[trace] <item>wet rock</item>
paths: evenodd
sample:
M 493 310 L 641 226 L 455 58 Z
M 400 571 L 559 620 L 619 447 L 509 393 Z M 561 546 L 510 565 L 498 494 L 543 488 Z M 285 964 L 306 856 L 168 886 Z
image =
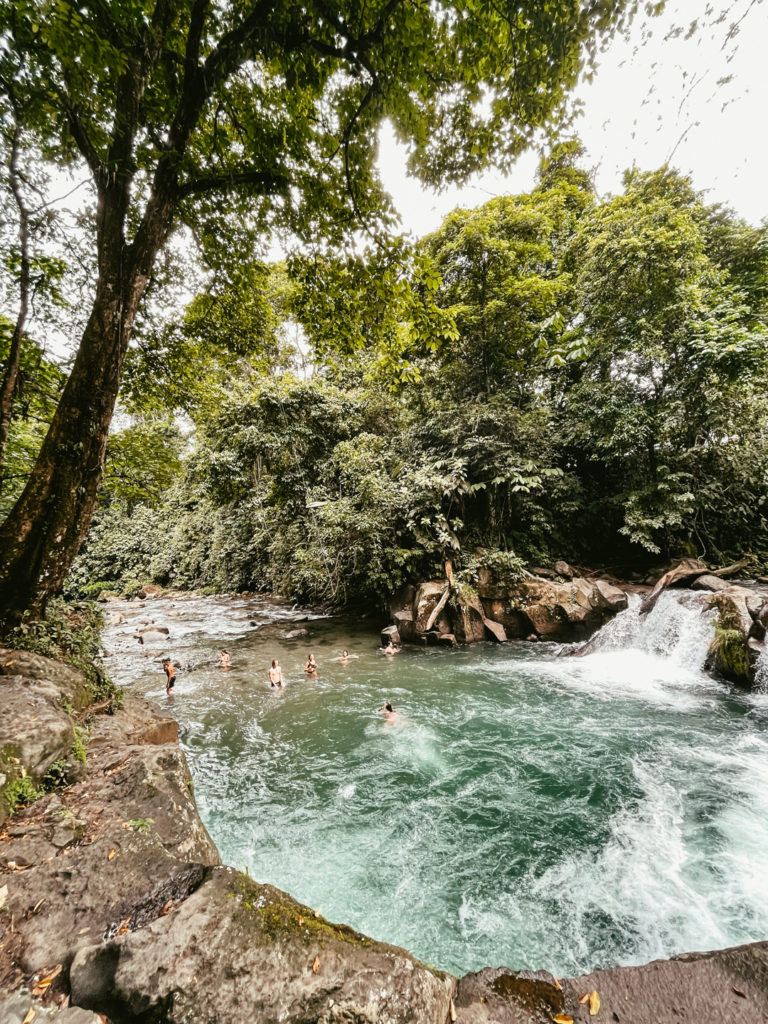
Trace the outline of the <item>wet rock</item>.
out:
M 396 626 L 390 626 L 382 629 L 381 632 L 381 643 L 383 647 L 386 647 L 390 642 L 398 647 L 401 642 L 400 635 Z
M 419 963 L 404 950 L 373 941 L 347 927 L 331 924 L 271 886 L 259 885 L 231 869 L 222 868 L 211 871 L 202 886 L 172 913 L 126 935 L 80 950 L 71 967 L 72 998 L 77 1004 L 105 1012 L 113 1022 L 161 1020 L 169 1024 L 208 1024 L 212 1021 L 246 1021 L 345 1022 L 357 1024 L 433 1024 L 447 1020 L 454 979 Z
M 96 599 L 97 603 L 107 603 L 119 599 L 119 596 L 117 592 L 112 590 L 102 590 L 98 595 Z
M 169 628 L 163 625 L 157 625 L 153 623 L 138 631 L 140 635 L 144 635 L 157 632 L 169 636 Z
M 394 612 L 393 617 L 395 625 L 401 638 L 405 642 L 415 642 L 417 638 L 416 628 L 413 614 L 410 609 L 405 609 Z
M 507 642 L 507 636 L 503 626 L 499 623 L 493 621 L 484 617 L 483 622 L 487 635 L 492 639 L 500 643 L 504 643 Z
M 296 639 L 302 637 L 309 636 L 309 631 L 305 628 L 294 629 L 283 634 L 283 639 Z
M 760 595 L 745 591 L 745 604 L 753 620 L 758 619 L 763 608 L 766 603 L 766 598 Z
M 148 629 L 136 635 L 137 640 L 141 644 L 145 644 L 164 643 L 168 638 L 168 629 L 164 632 L 159 629 Z
M 455 635 L 450 633 L 442 633 L 438 635 L 437 642 L 439 646 L 453 647 L 457 646 L 457 641 Z
M 421 633 L 425 630 L 432 614 L 442 597 L 448 584 L 445 580 L 423 582 L 419 587 L 414 600 L 413 612 L 416 632 Z
M 485 615 L 481 599 L 475 596 L 471 596 L 448 606 L 453 633 L 459 643 L 471 643 L 485 640 Z
M 527 616 L 509 600 L 493 599 L 483 599 L 482 603 L 487 618 L 502 625 L 508 638 L 514 638 L 521 639 L 527 636 L 531 630 L 531 623 Z
M 152 598 L 160 596 L 163 592 L 163 588 L 156 585 L 148 584 L 139 589 L 137 596 L 142 599 Z
M 558 560 L 554 565 L 554 571 L 556 575 L 566 578 L 571 578 L 577 575 L 573 568 L 564 560 Z
M 606 608 L 615 613 L 626 609 L 628 605 L 627 595 L 624 591 L 604 580 L 595 580 L 594 587 L 602 599 Z
M 718 592 L 722 590 L 728 589 L 729 585 L 727 582 L 710 574 L 705 574 L 695 579 L 691 584 L 692 590 L 698 590 L 714 592 Z
M 534 575 L 545 579 L 554 580 L 558 574 L 553 570 L 542 567 L 534 567 L 530 570 Z
M 108 625 L 112 627 L 117 626 L 121 624 L 125 621 L 125 617 L 120 613 L 111 613 L 107 619 Z

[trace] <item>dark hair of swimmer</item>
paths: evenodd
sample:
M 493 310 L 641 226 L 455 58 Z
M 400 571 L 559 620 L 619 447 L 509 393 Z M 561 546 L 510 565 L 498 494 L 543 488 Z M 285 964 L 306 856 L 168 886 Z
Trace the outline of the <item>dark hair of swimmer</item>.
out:
M 272 668 L 277 667 L 277 660 L 275 659 L 273 659 L 272 664 Z
M 393 712 L 393 708 L 390 702 L 391 701 L 386 701 L 384 705 L 385 710 L 389 712 Z
M 343 656 L 346 657 L 348 656 L 348 652 L 345 648 L 345 650 L 343 650 Z

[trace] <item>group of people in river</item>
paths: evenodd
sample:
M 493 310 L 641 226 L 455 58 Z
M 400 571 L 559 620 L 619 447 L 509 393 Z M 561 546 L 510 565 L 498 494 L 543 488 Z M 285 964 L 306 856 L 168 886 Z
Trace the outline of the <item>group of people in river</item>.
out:
M 170 657 L 162 658 L 162 666 L 166 676 L 166 694 L 170 696 L 176 682 L 176 665 Z M 283 688 L 284 684 L 282 669 L 277 658 L 273 659 L 268 672 L 270 688 L 277 689 Z M 383 713 L 388 724 L 392 724 L 396 721 L 398 716 L 390 701 L 386 701 L 376 712 Z M 316 676 L 318 672 L 318 665 L 313 653 L 309 652 L 304 667 L 305 674 L 309 676 Z M 231 656 L 225 649 L 221 649 L 218 658 L 219 667 L 228 670 L 231 666 Z M 400 647 L 394 644 L 390 638 L 386 646 L 379 650 L 388 657 L 400 652 Z M 332 660 L 344 664 L 360 656 L 356 654 L 350 654 L 348 650 L 344 649 L 341 655 Z

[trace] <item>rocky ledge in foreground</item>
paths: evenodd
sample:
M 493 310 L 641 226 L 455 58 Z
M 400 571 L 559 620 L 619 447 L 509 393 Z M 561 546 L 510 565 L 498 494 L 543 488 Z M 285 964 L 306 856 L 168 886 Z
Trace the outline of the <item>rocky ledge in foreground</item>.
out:
M 52 1019 L 63 1024 L 164 1024 L 207 1024 L 240 1022 L 274 1024 L 543 1024 L 550 1021 L 643 1024 L 716 1021 L 720 1024 L 768 1024 L 768 942 L 557 981 L 548 973 L 487 969 L 458 979 L 419 962 L 407 952 L 330 922 L 285 894 L 224 866 L 196 811 L 188 769 L 177 741 L 177 724 L 143 701 L 129 697 L 113 716 L 77 708 L 84 681 L 70 669 L 31 654 L 0 650 L 0 747 L 2 754 L 4 821 L 0 835 L 0 1024 L 20 1024 Z M 8 806 L 23 791 L 36 793 L 46 777 L 68 783 L 8 816 Z M 77 738 L 73 718 L 90 729 L 86 762 L 77 770 Z

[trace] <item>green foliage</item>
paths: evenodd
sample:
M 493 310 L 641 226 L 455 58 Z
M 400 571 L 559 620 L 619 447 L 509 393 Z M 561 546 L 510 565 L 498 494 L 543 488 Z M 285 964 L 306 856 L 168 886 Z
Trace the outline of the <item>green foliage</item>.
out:
M 475 211 L 455 211 L 416 253 L 294 263 L 294 282 L 279 285 L 281 315 L 301 318 L 318 371 L 306 381 L 285 370 L 284 350 L 275 347 L 268 373 L 259 343 L 233 361 L 201 359 L 197 393 L 214 396 L 185 405 L 195 416 L 195 433 L 180 462 L 132 508 L 113 477 L 107 480 L 95 528 L 69 581 L 74 592 L 109 586 L 128 594 L 149 580 L 173 587 L 279 592 L 304 601 L 340 605 L 380 598 L 405 581 L 441 575 L 449 557 L 459 582 L 473 588 L 485 567 L 512 584 L 521 578 L 525 561 L 539 563 L 556 558 L 644 566 L 654 557 L 696 552 L 719 560 L 752 548 L 766 535 L 768 503 L 768 346 L 765 325 L 766 235 L 703 203 L 687 179 L 666 168 L 652 174 L 630 173 L 623 194 L 599 202 L 578 163 L 578 142 L 559 146 L 542 164 L 539 183 L 531 194 L 494 200 Z M 146 447 L 141 470 L 159 481 L 158 453 Z M 421 308 L 437 333 L 413 329 Z M 266 287 L 260 270 L 253 287 Z M 194 321 L 197 298 L 184 324 Z
M 35 787 L 32 780 L 27 776 L 14 779 L 3 788 L 3 797 L 10 814 L 14 813 L 21 808 L 29 805 L 41 798 L 43 792 Z
M 72 747 L 72 755 L 77 762 L 85 763 L 87 759 L 87 741 L 89 737 L 88 731 L 75 725 L 74 730 L 74 735 Z
M 128 824 L 133 831 L 142 834 L 146 834 L 150 832 L 152 824 L 154 823 L 154 819 L 150 818 L 139 818 L 128 822 Z
M 103 627 L 103 613 L 93 604 L 69 603 L 62 599 L 55 599 L 49 603 L 44 620 L 28 616 L 17 626 L 6 630 L 0 637 L 0 643 L 11 649 L 29 651 L 70 665 L 84 674 L 87 692 L 83 696 L 91 700 L 114 698 L 122 693 L 112 682 L 99 663 L 99 656 L 101 649 L 101 631 Z M 71 714 L 73 710 L 62 702 L 62 707 Z

